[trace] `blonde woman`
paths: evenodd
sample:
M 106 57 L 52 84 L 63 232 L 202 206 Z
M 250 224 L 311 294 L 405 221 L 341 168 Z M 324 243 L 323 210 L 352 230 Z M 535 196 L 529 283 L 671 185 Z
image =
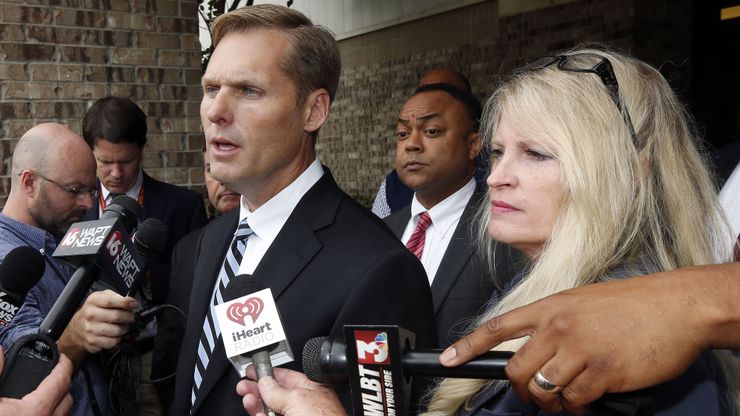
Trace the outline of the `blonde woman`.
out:
M 732 255 L 725 222 L 720 213 L 712 181 L 695 146 L 689 118 L 662 76 L 647 64 L 612 51 L 579 48 L 560 55 L 543 58 L 509 76 L 490 98 L 484 111 L 483 132 L 492 149 L 492 170 L 488 180 L 490 202 L 480 210 L 481 240 L 487 244 L 493 239 L 507 243 L 527 254 L 530 264 L 502 299 L 478 321 L 482 323 L 499 314 L 567 289 L 611 279 L 727 260 Z M 677 379 L 630 396 L 613 398 L 606 408 L 597 404 L 591 407 L 591 414 L 725 415 L 734 412 L 735 402 L 726 392 L 736 390 L 732 360 L 707 353 Z M 532 404 L 519 399 L 507 381 L 446 379 L 432 393 L 428 410 L 431 415 L 484 415 L 549 414 Z M 239 386 L 248 406 L 258 401 L 254 388 L 246 382 Z M 500 345 L 497 349 L 517 351 L 527 340 L 521 339 Z M 535 382 L 544 389 L 558 388 L 539 374 Z M 281 400 L 298 398 L 300 389 L 287 389 Z M 295 375 L 280 380 L 292 388 Z M 301 388 L 317 387 L 300 382 Z

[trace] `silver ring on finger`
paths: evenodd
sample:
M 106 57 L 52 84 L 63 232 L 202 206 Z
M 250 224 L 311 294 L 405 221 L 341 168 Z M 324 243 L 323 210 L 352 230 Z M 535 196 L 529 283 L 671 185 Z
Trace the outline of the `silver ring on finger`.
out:
M 545 391 L 550 392 L 556 393 L 560 391 L 562 387 L 556 385 L 550 381 L 538 370 L 534 376 L 535 385 L 536 384 Z

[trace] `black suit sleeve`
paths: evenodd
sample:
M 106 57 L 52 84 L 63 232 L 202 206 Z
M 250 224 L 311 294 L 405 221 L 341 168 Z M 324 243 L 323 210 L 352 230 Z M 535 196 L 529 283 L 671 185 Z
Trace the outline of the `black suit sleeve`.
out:
M 382 258 L 371 266 L 344 303 L 332 329 L 331 338 L 343 338 L 343 325 L 348 324 L 387 325 L 397 325 L 416 333 L 415 349 L 430 349 L 436 346 L 437 339 L 431 293 L 424 269 L 414 255 L 405 250 L 397 250 Z M 422 395 L 431 385 L 431 379 L 418 379 L 413 381 L 410 409 L 413 415 L 418 411 Z M 347 384 L 334 387 L 347 410 L 351 408 L 350 395 Z

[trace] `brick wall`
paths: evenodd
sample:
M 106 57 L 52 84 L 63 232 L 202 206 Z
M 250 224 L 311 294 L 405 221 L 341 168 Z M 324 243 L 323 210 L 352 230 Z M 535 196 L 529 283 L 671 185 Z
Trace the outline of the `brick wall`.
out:
M 10 186 L 9 173 L 11 152 L 18 138 L 33 125 L 50 121 L 61 122 L 81 134 L 81 122 L 85 111 L 93 101 L 106 95 L 129 97 L 140 105 L 148 117 L 148 143 L 145 149 L 144 168 L 157 179 L 203 191 L 201 150 L 202 140 L 198 110 L 200 99 L 200 48 L 198 40 L 197 0 L 0 0 L 0 159 L 3 163 L 0 172 L 0 205 L 4 204 Z
M 64 122 L 79 132 L 82 114 L 93 100 L 107 94 L 128 96 L 138 102 L 149 116 L 150 133 L 144 161 L 145 168 L 157 178 L 203 191 L 202 164 L 199 152 L 202 140 L 198 111 L 200 96 L 199 47 L 197 37 L 196 0 L 0 0 L 0 158 L 3 162 L 0 174 L 0 202 L 4 201 L 9 187 L 8 169 L 13 144 L 31 125 L 52 120 Z M 475 93 L 482 99 L 495 87 L 497 75 L 542 55 L 589 41 L 607 42 L 658 66 L 667 61 L 682 62 L 688 57 L 687 34 L 691 32 L 690 1 L 652 0 L 574 0 L 518 12 L 516 8 L 536 3 L 516 0 L 492 0 L 340 41 L 343 63 L 342 82 L 327 125 L 322 129 L 317 146 L 321 161 L 330 167 L 343 189 L 368 206 L 380 181 L 393 166 L 394 152 L 393 126 L 398 110 L 424 71 L 437 66 L 453 67 L 469 75 Z M 676 74 L 671 78 L 686 81 L 686 74 Z

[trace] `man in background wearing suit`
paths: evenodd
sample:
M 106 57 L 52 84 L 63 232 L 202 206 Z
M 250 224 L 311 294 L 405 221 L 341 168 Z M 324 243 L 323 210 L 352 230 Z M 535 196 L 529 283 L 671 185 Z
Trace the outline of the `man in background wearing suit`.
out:
M 153 354 L 152 379 L 160 380 L 155 385 L 166 414 L 174 398 L 175 375 L 181 342 L 184 331 L 186 317 L 174 308 L 167 308 L 158 317 L 158 327 Z M 172 251 L 172 267 L 168 298 L 170 304 L 182 310 L 186 310 L 190 299 L 190 292 L 194 270 L 196 247 L 203 227 L 182 237 Z M 240 207 L 240 195 L 232 191 L 210 175 L 210 159 L 204 146 L 203 152 L 204 170 L 204 179 L 209 201 L 214 212 L 211 220 Z M 187 279 L 188 284 L 182 284 L 181 279 Z
M 417 347 L 427 348 L 436 342 L 430 291 L 421 264 L 407 251 L 380 220 L 340 190 L 329 171 L 321 165 L 314 150 L 318 132 L 329 116 L 329 106 L 337 91 L 341 64 L 338 46 L 332 35 L 297 11 L 280 6 L 263 4 L 242 8 L 218 17 L 212 27 L 214 50 L 202 81 L 204 95 L 201 105 L 201 117 L 208 147 L 211 175 L 242 196 L 240 208 L 222 216 L 205 227 L 196 249 L 196 258 L 185 334 L 179 358 L 172 415 L 243 414 L 244 409 L 235 388 L 240 377 L 225 356 L 222 338 L 212 318 L 213 305 L 222 302 L 222 292 L 232 276 L 247 274 L 272 290 L 293 353 L 300 356 L 307 339 L 320 336 L 341 337 L 344 324 L 397 324 L 415 332 Z M 285 365 L 301 371 L 300 360 Z M 348 401 L 348 389 L 338 386 L 341 395 Z
M 444 348 L 461 336 L 495 291 L 494 279 L 486 268 L 483 256 L 476 250 L 475 223 L 474 218 L 476 211 L 485 200 L 485 189 L 477 185 L 475 180 L 476 162 L 482 145 L 478 130 L 481 107 L 476 98 L 467 90 L 459 87 L 461 74 L 447 70 L 430 72 L 400 110 L 396 130 L 396 171 L 402 183 L 414 191 L 411 204 L 385 218 L 386 222 L 395 233 L 421 261 L 426 271 L 432 291 L 439 346 Z M 504 282 L 512 273 L 512 267 L 508 259 L 507 251 L 501 250 L 495 272 Z
M 167 297 L 170 272 L 170 258 L 175 243 L 186 234 L 205 225 L 206 215 L 202 196 L 198 193 L 153 179 L 142 170 L 143 149 L 147 140 L 146 115 L 132 100 L 109 96 L 96 101 L 86 113 L 83 122 L 83 137 L 92 148 L 97 164 L 97 173 L 100 189 L 99 198 L 85 215 L 84 220 L 97 219 L 116 195 L 124 194 L 136 200 L 143 208 L 143 219 L 153 217 L 163 222 L 167 231 L 165 248 L 154 261 L 148 263 L 148 278 L 142 286 L 141 294 L 143 307 L 164 304 Z M 152 324 L 144 330 L 137 340 L 135 347 L 142 356 L 144 379 L 148 379 L 150 372 L 151 353 L 156 324 Z M 142 383 L 137 391 L 137 404 L 141 407 L 156 409 L 149 414 L 162 414 L 154 391 L 150 384 Z

